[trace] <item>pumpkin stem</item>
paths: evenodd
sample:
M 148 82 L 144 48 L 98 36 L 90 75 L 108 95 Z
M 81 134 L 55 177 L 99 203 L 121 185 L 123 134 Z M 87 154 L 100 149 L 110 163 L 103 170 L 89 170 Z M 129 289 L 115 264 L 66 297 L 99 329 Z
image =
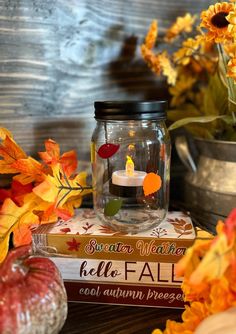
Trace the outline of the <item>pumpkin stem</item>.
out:
M 25 276 L 28 271 L 26 267 L 23 264 L 24 259 L 28 257 L 32 254 L 32 250 L 30 245 L 25 245 L 27 246 L 21 246 L 14 249 L 9 252 L 8 255 L 0 267 L 0 281 L 4 282 L 9 281 L 16 281 L 21 279 Z

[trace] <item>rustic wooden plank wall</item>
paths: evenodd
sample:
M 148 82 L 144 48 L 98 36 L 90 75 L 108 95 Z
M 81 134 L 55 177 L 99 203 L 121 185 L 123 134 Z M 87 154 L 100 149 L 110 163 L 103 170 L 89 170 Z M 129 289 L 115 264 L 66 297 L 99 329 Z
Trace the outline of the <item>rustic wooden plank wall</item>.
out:
M 28 153 L 33 154 L 43 148 L 43 141 L 50 137 L 58 141 L 61 145 L 63 150 L 74 148 L 79 152 L 79 158 L 84 159 L 89 157 L 89 141 L 94 124 L 93 115 L 93 101 L 107 99 L 135 99 L 158 98 L 163 96 L 163 92 L 155 76 L 151 74 L 141 60 L 138 47 L 143 39 L 151 20 L 159 17 L 160 34 L 178 14 L 183 14 L 188 11 L 192 13 L 207 7 L 210 1 L 204 0 L 88 0 L 1 0 L 0 5 L 0 122 L 14 133 L 15 138 L 25 149 Z

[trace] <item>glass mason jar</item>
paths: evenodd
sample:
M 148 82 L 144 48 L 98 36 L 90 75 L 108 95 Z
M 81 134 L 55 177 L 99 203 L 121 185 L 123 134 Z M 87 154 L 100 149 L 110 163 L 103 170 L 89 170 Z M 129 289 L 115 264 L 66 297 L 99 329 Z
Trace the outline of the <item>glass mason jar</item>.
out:
M 168 210 L 169 194 L 169 183 L 170 153 L 171 149 L 170 138 L 165 123 L 167 102 L 163 101 L 107 101 L 99 102 L 94 102 L 95 110 L 95 117 L 97 124 L 92 136 L 91 147 L 91 155 L 93 186 L 93 201 L 95 212 L 101 221 L 115 230 L 127 233 L 137 233 L 148 229 L 159 224 L 165 217 Z

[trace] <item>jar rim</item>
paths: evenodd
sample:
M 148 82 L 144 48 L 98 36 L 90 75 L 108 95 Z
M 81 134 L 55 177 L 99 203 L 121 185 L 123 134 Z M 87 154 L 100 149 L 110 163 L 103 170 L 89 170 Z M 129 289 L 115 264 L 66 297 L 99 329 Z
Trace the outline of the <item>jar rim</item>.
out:
M 163 100 L 136 101 L 129 100 L 125 101 L 94 101 L 95 115 L 95 119 L 110 120 L 162 120 L 166 119 L 167 101 Z

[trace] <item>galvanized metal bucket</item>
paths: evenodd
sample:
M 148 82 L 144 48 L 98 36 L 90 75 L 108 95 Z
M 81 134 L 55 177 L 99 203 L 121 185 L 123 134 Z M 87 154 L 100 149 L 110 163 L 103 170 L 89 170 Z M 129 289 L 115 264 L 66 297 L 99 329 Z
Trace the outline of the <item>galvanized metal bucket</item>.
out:
M 188 142 L 184 136 L 176 137 L 176 148 L 180 158 L 189 171 L 185 177 L 185 183 L 184 192 L 185 202 L 189 203 L 190 207 L 200 211 L 204 214 L 208 213 L 217 218 L 224 219 L 236 205 L 236 142 L 232 142 L 213 140 L 208 140 L 197 138 L 194 139 L 194 147 L 198 153 L 198 158 L 194 159 L 191 151 L 189 147 Z

